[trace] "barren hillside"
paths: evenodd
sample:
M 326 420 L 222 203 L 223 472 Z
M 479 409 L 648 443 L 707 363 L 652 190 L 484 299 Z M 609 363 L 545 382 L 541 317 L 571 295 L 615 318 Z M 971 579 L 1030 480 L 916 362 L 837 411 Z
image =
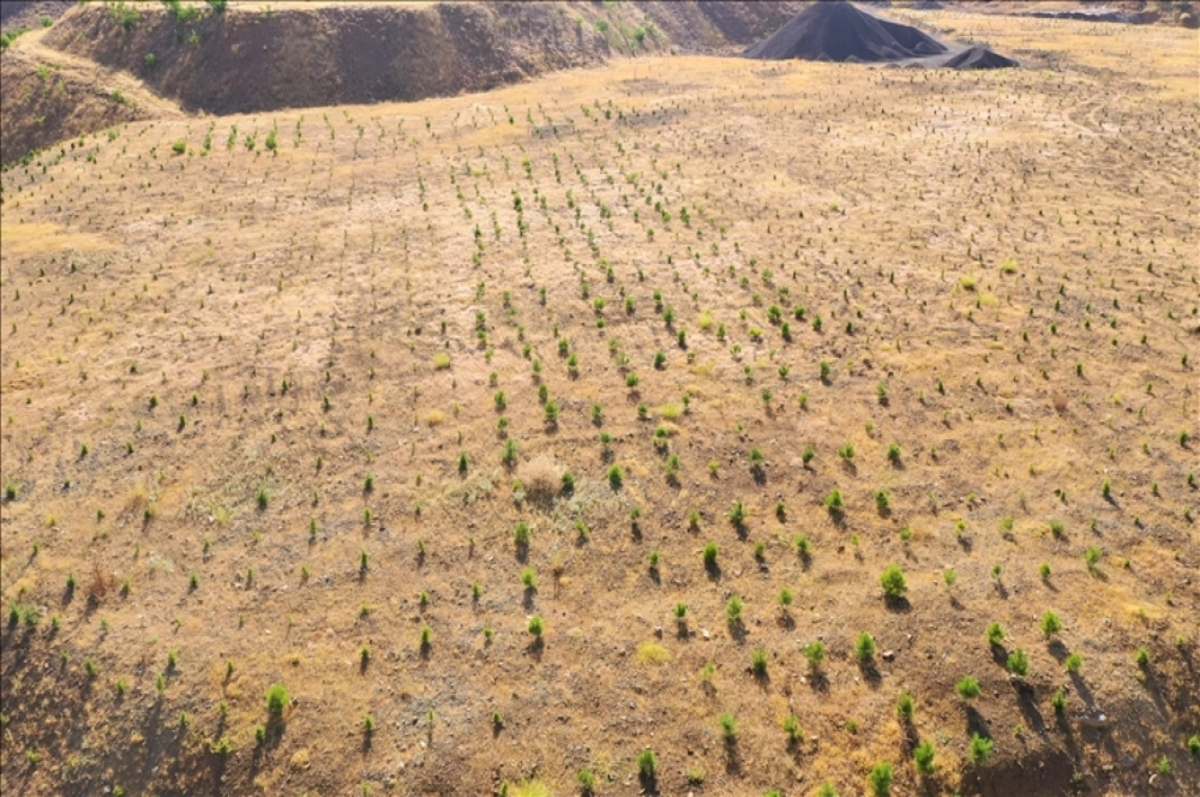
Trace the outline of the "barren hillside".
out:
M 1194 33 L 1179 29 L 907 10 L 902 14 L 1017 56 L 1033 67 L 982 73 L 659 54 L 545 74 L 491 91 L 422 100 L 126 121 L 44 151 L 0 174 L 0 594 L 0 793 L 19 794 L 767 795 L 1195 795 L 1200 787 L 1199 631 L 1200 311 Z
M 0 57 L 0 98 L 4 105 L 0 123 L 0 141 L 3 147 L 2 161 L 7 164 L 26 158 L 49 144 L 59 143 L 60 147 L 75 146 L 71 139 L 130 121 L 153 118 L 166 119 L 184 116 L 180 108 L 147 89 L 143 83 L 125 73 L 100 67 L 87 59 L 47 48 L 41 43 L 42 31 L 26 34 L 21 43 Z
M 4 164 L 77 133 L 94 132 L 114 120 L 140 116 L 128 108 L 78 108 L 78 96 L 51 99 L 55 108 L 36 107 L 26 101 L 39 67 L 70 57 L 119 71 L 151 92 L 194 112 L 225 113 L 413 99 L 489 89 L 554 70 L 596 64 L 614 55 L 642 55 L 673 50 L 697 51 L 743 46 L 772 31 L 804 4 L 795 1 L 757 4 L 705 0 L 701 2 L 589 3 L 297 3 L 291 4 L 233 3 L 221 14 L 203 5 L 182 5 L 175 14 L 159 3 L 96 3 L 74 8 L 43 35 L 26 34 L 12 44 L 13 55 L 0 56 L 6 74 L 3 118 Z M 30 51 L 36 37 L 40 51 Z
M 752 4 L 710 1 L 679 3 L 575 3 L 563 2 L 295 4 L 276 9 L 260 4 L 234 5 L 224 14 L 203 14 L 189 21 L 160 9 L 142 9 L 136 18 L 97 5 L 64 17 L 47 38 L 48 44 L 136 74 L 161 93 L 176 98 L 185 108 L 224 113 L 422 98 L 488 89 L 552 70 L 596 64 L 612 54 L 638 55 L 680 47 L 691 50 L 745 44 L 771 32 L 803 4 L 796 2 Z M 153 67 L 144 62 L 150 52 L 156 57 Z

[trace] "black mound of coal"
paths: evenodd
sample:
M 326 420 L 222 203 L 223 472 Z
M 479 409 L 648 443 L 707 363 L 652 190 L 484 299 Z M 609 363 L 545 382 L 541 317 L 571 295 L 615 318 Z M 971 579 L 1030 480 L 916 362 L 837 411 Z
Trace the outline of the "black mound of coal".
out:
M 941 43 L 913 27 L 883 20 L 863 12 L 845 0 L 827 0 L 817 3 L 799 14 L 766 39 L 745 50 L 746 57 L 778 60 L 798 58 L 804 60 L 877 62 L 935 55 L 948 51 Z
M 1009 68 L 1018 66 L 1018 62 L 998 54 L 984 47 L 977 45 L 953 56 L 940 65 L 944 67 L 964 70 Z

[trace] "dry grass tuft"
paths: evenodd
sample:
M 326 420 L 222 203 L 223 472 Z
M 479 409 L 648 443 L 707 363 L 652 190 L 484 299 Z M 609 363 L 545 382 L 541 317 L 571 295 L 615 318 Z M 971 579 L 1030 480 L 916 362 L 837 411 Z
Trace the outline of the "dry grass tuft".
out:
M 639 644 L 636 651 L 636 658 L 639 663 L 644 664 L 661 664 L 669 662 L 671 658 L 670 652 L 663 646 L 654 642 L 646 641 Z
M 553 457 L 543 454 L 536 457 L 521 466 L 520 471 L 521 479 L 528 497 L 533 500 L 549 500 L 560 491 L 562 482 L 563 468 Z
M 111 589 L 115 587 L 116 581 L 114 576 L 104 571 L 101 565 L 98 562 L 94 564 L 91 579 L 86 590 L 86 595 L 89 601 L 97 603 L 101 602 L 107 595 Z

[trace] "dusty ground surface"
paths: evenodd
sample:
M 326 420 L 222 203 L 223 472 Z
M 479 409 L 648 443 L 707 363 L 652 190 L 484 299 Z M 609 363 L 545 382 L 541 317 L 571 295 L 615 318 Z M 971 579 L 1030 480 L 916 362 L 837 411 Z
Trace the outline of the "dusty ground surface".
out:
M 127 123 L 4 172 L 0 301 L 3 646 L 1 784 L 6 794 L 249 794 L 571 794 L 585 768 L 601 794 L 812 794 L 827 781 L 843 795 L 868 794 L 868 772 L 890 762 L 896 794 L 1195 794 L 1200 766 L 1185 744 L 1200 728 L 1196 696 L 1198 501 L 1195 34 L 1187 30 L 931 13 L 921 19 L 1034 63 L 1033 68 L 970 73 L 693 57 L 621 61 L 482 94 L 423 102 Z M 907 578 L 903 600 L 885 601 L 879 574 L 895 563 Z M 934 775 L 918 776 L 911 751 L 919 741 L 934 745 Z M 263 694 L 277 682 L 295 699 L 273 716 Z M 990 758 L 969 762 L 972 733 L 993 743 Z M 657 776 L 639 779 L 637 760 L 649 747 Z M 828 655 L 814 668 L 802 650 L 820 639 Z M 1005 669 L 1018 649 L 1029 659 L 1023 679 Z M 873 657 L 854 655 L 861 632 L 877 641 Z M 894 710 L 905 690 L 915 701 L 911 722 Z M 979 680 L 977 698 L 955 693 L 964 675 Z M 793 744 L 782 729 L 791 714 L 801 727 Z M 727 620 L 732 596 L 744 602 L 739 622 Z M 1048 610 L 1062 629 L 1042 633 Z

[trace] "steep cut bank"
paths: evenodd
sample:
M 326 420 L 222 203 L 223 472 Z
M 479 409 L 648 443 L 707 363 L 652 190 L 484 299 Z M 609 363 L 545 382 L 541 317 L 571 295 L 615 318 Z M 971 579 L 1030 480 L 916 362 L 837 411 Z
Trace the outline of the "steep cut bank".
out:
M 31 153 L 61 142 L 128 122 L 152 118 L 171 118 L 183 115 L 177 106 L 153 94 L 139 81 L 124 73 L 99 67 L 89 60 L 46 48 L 40 43 L 41 31 L 33 31 L 24 36 L 0 56 L 0 167 L 18 162 Z
M 47 36 L 48 45 L 133 73 L 162 95 L 177 99 L 184 108 L 221 114 L 296 107 L 411 100 L 494 88 L 553 70 L 592 65 L 612 55 L 741 46 L 768 32 L 804 5 L 799 3 L 738 4 L 733 2 L 608 4 L 580 3 L 470 2 L 427 4 L 345 4 L 307 8 L 296 4 L 277 11 L 231 7 L 223 14 L 204 13 L 187 23 L 157 7 L 140 7 L 135 15 L 120 17 L 109 8 L 88 5 L 68 13 Z
M 223 114 L 282 108 L 411 99 L 487 89 L 550 69 L 575 67 L 599 62 L 608 52 L 607 41 L 544 4 L 505 3 L 492 7 L 480 4 L 380 7 L 352 6 L 292 7 L 281 13 L 232 10 L 185 23 L 159 9 L 146 9 L 126 26 L 101 7 L 85 7 L 65 17 L 47 38 L 49 45 L 134 74 L 160 93 L 178 99 L 186 109 Z

